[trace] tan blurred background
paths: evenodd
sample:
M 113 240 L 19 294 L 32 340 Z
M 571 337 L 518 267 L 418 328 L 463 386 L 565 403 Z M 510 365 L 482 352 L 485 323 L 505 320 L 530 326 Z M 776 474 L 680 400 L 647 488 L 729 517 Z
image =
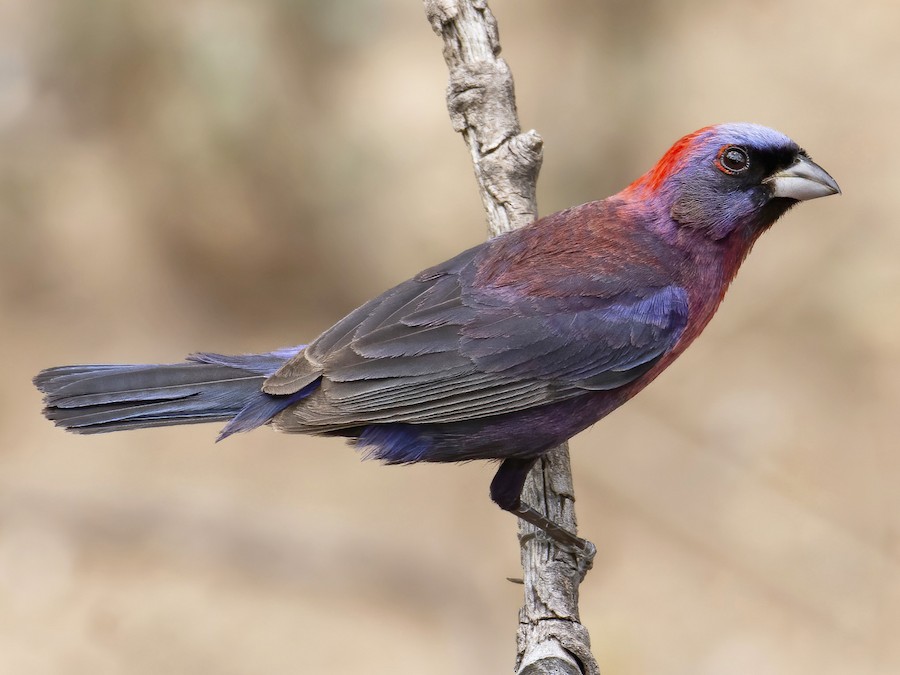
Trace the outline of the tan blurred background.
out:
M 258 351 L 308 340 L 367 297 L 483 238 L 484 224 L 466 150 L 450 128 L 444 105 L 445 67 L 418 0 L 0 0 L 0 331 L 4 355 L 0 410 L 0 673 L 510 673 L 521 589 L 504 580 L 519 573 L 514 522 L 488 501 L 489 465 L 389 468 L 362 462 L 339 441 L 286 437 L 263 430 L 213 445 L 216 428 L 201 426 L 87 438 L 65 435 L 42 419 L 30 377 L 44 366 L 77 362 L 178 360 L 190 350 Z M 600 547 L 594 570 L 582 588 L 581 609 L 605 674 L 884 674 L 900 672 L 900 225 L 900 63 L 896 39 L 900 12 L 893 3 L 827 0 L 684 2 L 491 0 L 516 82 L 522 123 L 541 132 L 547 145 L 539 193 L 542 214 L 605 196 L 643 172 L 678 136 L 708 123 L 749 119 L 793 135 L 839 180 L 845 195 L 801 206 L 761 240 L 709 331 L 650 391 L 572 442 L 581 531 Z

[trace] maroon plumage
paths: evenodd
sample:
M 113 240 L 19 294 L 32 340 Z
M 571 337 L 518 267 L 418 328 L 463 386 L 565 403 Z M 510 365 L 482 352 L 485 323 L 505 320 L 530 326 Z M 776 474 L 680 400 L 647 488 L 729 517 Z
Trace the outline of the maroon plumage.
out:
M 229 357 L 200 353 L 188 363 L 165 366 L 80 366 L 46 370 L 35 381 L 46 394 L 46 415 L 70 430 L 85 433 L 202 421 L 230 420 L 222 435 L 270 423 L 281 431 L 350 437 L 370 455 L 391 463 L 504 459 L 492 486 L 492 496 L 504 508 L 516 510 L 524 477 L 537 456 L 605 416 L 647 385 L 697 337 L 716 311 L 735 273 L 759 235 L 796 202 L 839 192 L 837 184 L 790 139 L 769 129 L 747 123 L 704 127 L 676 143 L 653 169 L 616 195 L 547 216 L 529 226 L 482 244 L 395 287 L 349 314 L 307 346 L 268 354 Z

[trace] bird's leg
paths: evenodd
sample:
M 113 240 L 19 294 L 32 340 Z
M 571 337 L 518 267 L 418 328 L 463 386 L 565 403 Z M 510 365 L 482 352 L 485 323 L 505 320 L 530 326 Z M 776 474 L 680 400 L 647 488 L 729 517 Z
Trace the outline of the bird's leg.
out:
M 491 483 L 490 492 L 492 500 L 503 509 L 512 513 L 539 529 L 562 548 L 581 558 L 592 559 L 597 549 L 592 543 L 573 534 L 532 507 L 521 502 L 521 493 L 528 475 L 537 460 L 531 459 L 507 458 L 501 464 Z

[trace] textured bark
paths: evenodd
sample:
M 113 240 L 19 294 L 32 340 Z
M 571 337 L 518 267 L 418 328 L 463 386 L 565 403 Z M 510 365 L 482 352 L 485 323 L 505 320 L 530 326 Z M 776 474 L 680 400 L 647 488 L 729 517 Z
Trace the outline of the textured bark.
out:
M 424 0 L 427 17 L 435 32 L 444 40 L 443 54 L 449 69 L 448 108 L 453 128 L 462 134 L 470 151 L 488 221 L 489 235 L 494 236 L 532 222 L 537 216 L 536 183 L 542 159 L 542 138 L 534 131 L 520 132 L 511 71 L 501 57 L 497 23 L 485 0 Z M 518 622 L 516 670 L 520 675 L 600 673 L 590 650 L 589 636 L 578 615 L 578 588 L 590 560 L 561 549 L 524 521 L 518 521 L 525 596 Z M 568 530 L 576 533 L 573 486 L 567 446 L 563 444 L 543 457 L 529 475 L 522 499 Z

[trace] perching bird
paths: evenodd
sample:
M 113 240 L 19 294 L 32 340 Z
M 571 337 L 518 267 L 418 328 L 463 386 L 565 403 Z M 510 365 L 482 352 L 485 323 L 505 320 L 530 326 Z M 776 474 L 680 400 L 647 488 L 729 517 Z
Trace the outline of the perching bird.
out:
M 679 140 L 650 171 L 614 196 L 558 212 L 470 249 L 399 284 L 347 315 L 307 345 L 255 355 L 192 354 L 185 363 L 169 365 L 97 365 L 56 367 L 41 372 L 33 381 L 45 395 L 45 416 L 72 432 L 88 433 L 212 421 L 227 421 L 220 438 L 268 424 L 283 432 L 349 437 L 366 455 L 388 463 L 451 462 L 478 459 L 503 460 L 491 485 L 491 497 L 500 507 L 530 518 L 519 497 L 528 471 L 540 455 L 599 420 L 643 389 L 697 337 L 716 311 L 730 283 L 757 237 L 797 202 L 838 193 L 838 184 L 793 141 L 772 129 L 750 124 L 708 126 Z

